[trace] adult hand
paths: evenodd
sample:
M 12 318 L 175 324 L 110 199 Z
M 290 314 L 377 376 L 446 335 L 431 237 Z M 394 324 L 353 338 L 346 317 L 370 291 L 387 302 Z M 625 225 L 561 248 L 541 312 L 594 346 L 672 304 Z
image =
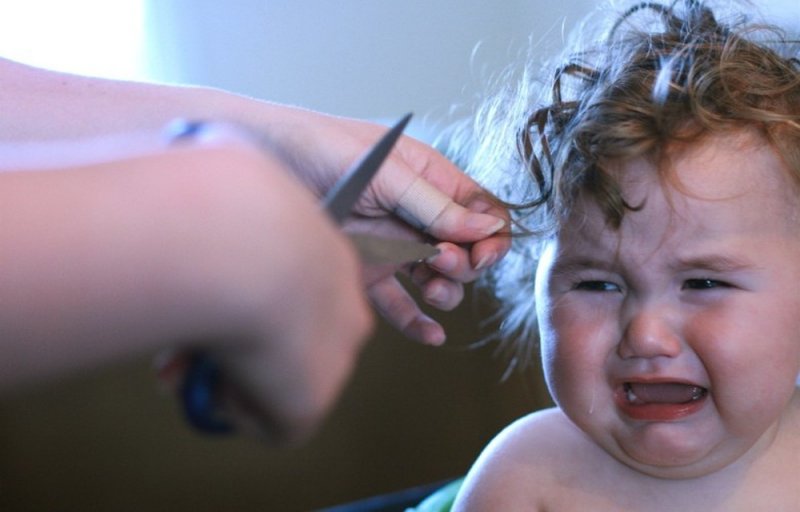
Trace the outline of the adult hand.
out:
M 9 220 L 0 231 L 3 272 L 0 276 L 0 322 L 3 337 L 0 346 L 0 390 L 167 349 L 173 356 L 163 374 L 179 382 L 184 355 L 199 351 L 209 354 L 221 369 L 225 380 L 223 406 L 237 424 L 249 423 L 274 438 L 306 436 L 330 408 L 351 371 L 372 324 L 355 251 L 341 231 L 320 208 L 317 199 L 288 172 L 284 165 L 233 128 L 209 125 L 202 135 L 167 144 L 157 131 L 51 143 L 0 145 L 0 215 Z
M 378 311 L 393 325 L 410 337 L 432 345 L 442 343 L 446 337 L 442 326 L 423 312 L 394 274 L 399 270 L 410 273 L 412 282 L 419 287 L 422 297 L 428 304 L 443 310 L 454 309 L 463 299 L 463 284 L 474 280 L 480 272 L 503 256 L 510 246 L 510 239 L 505 233 L 509 215 L 493 198 L 433 148 L 404 135 L 355 207 L 352 219 L 346 223 L 345 231 L 438 242 L 439 254 L 423 264 L 400 269 L 396 267 L 365 267 L 364 274 L 368 293 Z M 290 107 L 274 106 L 274 111 L 262 130 L 266 135 L 267 144 L 274 148 L 312 191 L 321 197 L 351 165 L 382 136 L 386 128 L 372 123 L 335 117 Z
M 295 227 L 278 240 L 286 240 L 285 248 L 293 248 L 300 239 L 311 248 L 322 245 L 322 252 L 309 250 L 292 256 L 306 263 L 285 274 L 309 293 L 299 293 L 290 286 L 273 288 L 287 294 L 279 322 L 275 324 L 274 308 L 265 310 L 266 326 L 264 338 L 274 337 L 280 342 L 251 345 L 247 350 L 225 350 L 211 354 L 222 367 L 227 382 L 222 391 L 224 407 L 241 431 L 266 432 L 281 437 L 302 437 L 322 418 L 333 402 L 357 358 L 359 344 L 346 340 L 337 342 L 336 332 L 348 334 L 348 323 L 353 320 L 342 312 L 340 318 L 314 316 L 313 302 L 328 303 L 334 295 L 338 304 L 350 301 L 337 290 L 347 289 L 343 280 L 362 285 L 361 280 L 339 270 L 327 257 L 323 245 L 338 243 L 310 221 L 324 215 L 318 197 L 315 202 L 292 198 L 293 183 L 275 188 L 261 200 L 283 207 L 268 217 L 284 219 L 283 224 Z M 345 229 L 393 238 L 449 240 L 438 244 L 441 253 L 424 264 L 406 268 L 428 302 L 441 309 L 453 308 L 463 299 L 463 284 L 477 277 L 481 270 L 503 255 L 508 246 L 508 238 L 495 233 L 505 225 L 505 211 L 495 205 L 483 191 L 432 148 L 406 137 L 398 145 L 358 204 Z M 327 155 L 323 145 L 314 151 L 292 155 L 271 139 L 264 155 L 272 155 L 274 148 L 313 192 L 321 196 L 387 129 L 373 124 L 342 120 L 314 114 L 332 122 L 329 130 L 345 130 Z M 394 325 L 411 337 L 433 344 L 445 341 L 442 326 L 424 314 L 396 277 L 397 266 L 363 267 L 364 284 L 376 308 Z M 340 157 L 341 148 L 351 148 L 352 158 Z M 200 142 L 215 130 L 193 134 Z M 319 287 L 333 281 L 338 284 L 325 291 Z M 332 159 L 333 164 L 323 164 L 322 156 Z M 326 145 L 331 146 L 332 134 L 328 133 Z M 272 270 L 287 268 L 279 265 Z
M 253 181 L 235 181 L 243 173 L 231 171 L 221 178 L 220 186 L 237 191 L 237 197 L 230 199 L 231 223 L 225 231 L 231 235 L 214 243 L 224 245 L 233 271 L 227 278 L 224 289 L 249 306 L 242 309 L 249 323 L 237 318 L 241 331 L 239 336 L 205 348 L 222 372 L 221 402 L 240 432 L 281 440 L 304 439 L 317 427 L 334 403 L 354 366 L 371 324 L 354 250 L 338 227 L 329 219 L 314 196 L 297 182 L 269 152 L 259 151 L 265 165 L 244 177 Z M 212 127 L 198 141 L 202 144 L 215 143 L 220 127 Z M 237 221 L 247 220 L 249 225 L 236 225 Z M 222 219 L 227 208 L 222 204 Z

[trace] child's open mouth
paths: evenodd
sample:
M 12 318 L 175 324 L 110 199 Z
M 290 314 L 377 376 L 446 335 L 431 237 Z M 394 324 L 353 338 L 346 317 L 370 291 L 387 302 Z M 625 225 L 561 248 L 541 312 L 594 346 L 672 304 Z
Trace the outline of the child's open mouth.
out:
M 703 387 L 686 383 L 674 382 L 645 383 L 641 382 L 625 382 L 622 387 L 622 392 L 617 394 L 617 404 L 624 413 L 634 419 L 653 421 L 666 421 L 679 419 L 689 415 L 701 408 L 709 391 Z
M 624 386 L 626 397 L 631 404 L 664 403 L 686 403 L 701 399 L 708 392 L 705 388 L 698 386 L 688 384 L 676 383 L 638 383 L 626 382 Z

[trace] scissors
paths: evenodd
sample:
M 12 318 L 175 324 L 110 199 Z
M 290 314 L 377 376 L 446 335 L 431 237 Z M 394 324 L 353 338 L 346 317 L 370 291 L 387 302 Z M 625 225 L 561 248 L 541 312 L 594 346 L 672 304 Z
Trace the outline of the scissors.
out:
M 208 354 L 200 352 L 192 354 L 180 393 L 185 417 L 189 424 L 200 432 L 219 435 L 232 433 L 234 429 L 232 424 L 220 414 L 217 394 L 222 376 L 220 368 Z M 395 125 L 332 187 L 322 202 L 324 208 L 337 224 L 342 224 L 349 215 L 354 205 L 389 154 L 411 118 L 411 114 L 407 114 Z M 363 262 L 369 264 L 402 264 L 422 260 L 436 255 L 439 251 L 430 244 L 407 240 L 381 238 L 368 235 L 349 234 Z

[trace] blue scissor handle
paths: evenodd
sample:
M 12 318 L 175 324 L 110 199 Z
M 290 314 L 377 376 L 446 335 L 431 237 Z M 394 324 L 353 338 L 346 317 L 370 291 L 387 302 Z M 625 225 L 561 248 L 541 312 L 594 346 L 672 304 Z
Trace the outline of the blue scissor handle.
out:
M 197 353 L 191 356 L 187 372 L 184 377 L 182 389 L 180 391 L 185 415 L 188 422 L 195 428 L 204 433 L 220 435 L 232 433 L 234 429 L 232 424 L 226 419 L 219 415 L 216 400 L 216 393 L 219 388 L 221 373 L 219 368 L 210 357 L 201 353 Z

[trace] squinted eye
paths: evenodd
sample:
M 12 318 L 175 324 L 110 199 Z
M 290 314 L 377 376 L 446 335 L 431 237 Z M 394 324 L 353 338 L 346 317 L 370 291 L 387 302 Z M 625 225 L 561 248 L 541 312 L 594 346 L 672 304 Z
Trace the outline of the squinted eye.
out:
M 699 279 L 689 279 L 685 281 L 683 285 L 683 289 L 696 290 L 702 290 L 729 287 L 727 283 L 713 279 L 705 278 Z
M 621 289 L 615 284 L 610 282 L 597 280 L 595 281 L 584 281 L 578 282 L 575 286 L 576 290 L 596 292 L 615 292 Z

